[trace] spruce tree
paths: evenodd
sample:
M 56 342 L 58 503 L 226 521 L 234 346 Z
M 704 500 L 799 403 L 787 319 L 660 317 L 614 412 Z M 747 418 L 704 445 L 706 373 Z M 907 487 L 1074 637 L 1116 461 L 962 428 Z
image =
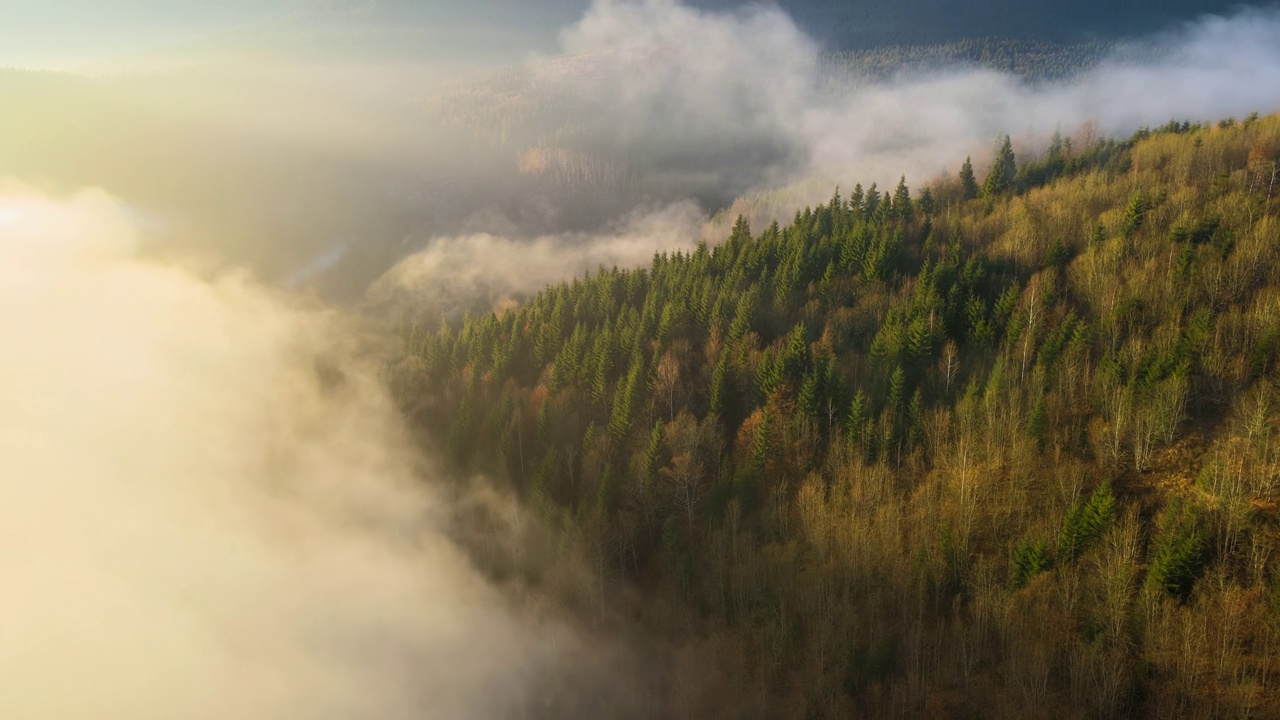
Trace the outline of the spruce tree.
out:
M 893 196 L 892 207 L 895 216 L 904 220 L 909 221 L 913 214 L 913 206 L 910 196 L 909 188 L 905 182 L 905 174 L 900 179 Z
M 728 242 L 731 244 L 742 242 L 750 242 L 752 238 L 749 224 L 744 215 L 739 215 L 736 220 L 731 232 Z
M 1014 178 L 1016 174 L 1016 162 L 1009 135 L 1005 135 L 998 144 L 992 164 L 981 190 L 982 197 L 992 198 L 1012 187 Z
M 970 157 L 966 157 L 959 174 L 959 178 L 961 183 L 961 191 L 963 199 L 973 199 L 977 197 L 979 188 L 976 179 Z

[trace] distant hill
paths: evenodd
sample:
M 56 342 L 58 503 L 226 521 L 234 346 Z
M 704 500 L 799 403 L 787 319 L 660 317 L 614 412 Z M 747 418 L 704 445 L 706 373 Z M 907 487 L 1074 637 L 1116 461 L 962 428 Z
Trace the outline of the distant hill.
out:
M 1240 6 L 1263 6 L 1271 3 L 1240 3 L 1227 0 L 1171 0 L 1155 3 L 1138 0 L 1073 0 L 1061 3 L 1034 0 L 778 0 L 774 3 L 794 18 L 800 27 L 833 50 L 856 50 L 895 45 L 942 44 L 978 37 L 1076 42 L 1092 39 L 1112 39 L 1150 34 L 1174 24 L 1208 14 L 1225 14 Z M 574 22 L 589 7 L 589 0 L 537 0 L 514 7 L 505 0 L 481 0 L 458 9 L 432 11 L 449 19 L 541 25 L 551 29 Z M 721 12 L 749 4 L 742 0 L 683 0 L 686 5 Z
M 1155 3 L 1138 0 L 1068 0 L 1060 3 L 1040 0 L 772 0 L 774 4 L 790 15 L 805 32 L 824 43 L 829 50 L 861 50 L 894 45 L 943 44 L 977 37 L 1068 42 L 1147 35 L 1206 14 L 1226 14 L 1241 6 L 1269 6 L 1272 2 L 1235 2 L 1231 0 L 1171 0 Z M 414 3 L 403 0 L 372 0 L 359 3 L 357 12 L 338 2 L 345 11 L 331 16 L 349 22 L 391 23 L 401 27 L 418 24 L 517 28 L 537 34 L 548 34 L 577 21 L 589 7 L 592 0 L 530 0 L 518 4 L 507 0 L 484 0 Z M 711 11 L 726 11 L 753 4 L 744 0 L 679 0 L 685 5 Z
M 1015 0 L 915 0 L 834 2 L 830 0 L 784 0 L 779 3 L 807 32 L 837 49 L 858 49 L 907 44 L 941 44 L 977 37 L 991 37 L 1075 42 L 1092 39 L 1112 39 L 1158 32 L 1168 26 L 1206 14 L 1223 14 L 1241 4 L 1224 0 L 1170 0 L 1159 4 L 1137 0 L 1078 0 L 1062 2 Z M 699 0 L 696 5 L 721 7 L 738 4 L 727 0 Z

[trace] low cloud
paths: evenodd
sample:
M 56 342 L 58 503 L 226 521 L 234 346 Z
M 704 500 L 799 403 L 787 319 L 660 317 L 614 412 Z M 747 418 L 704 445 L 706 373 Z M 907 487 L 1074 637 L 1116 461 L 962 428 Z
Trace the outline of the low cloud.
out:
M 732 12 L 703 12 L 670 0 L 597 0 L 580 21 L 561 35 L 565 54 L 592 58 L 593 72 L 569 93 L 580 94 L 569 107 L 590 107 L 579 119 L 644 165 L 648 150 L 670 171 L 679 171 L 685 158 L 696 160 L 696 175 L 727 190 L 758 189 L 821 175 L 837 180 L 895 181 L 901 173 L 920 182 L 947 168 L 955 169 L 966 154 L 985 155 L 997 133 L 1011 133 L 1029 144 L 1043 142 L 1057 127 L 1068 131 L 1087 120 L 1097 121 L 1106 132 L 1124 133 L 1177 118 L 1209 119 L 1277 109 L 1280 92 L 1280 9 L 1244 9 L 1229 17 L 1208 16 L 1138 43 L 1122 46 L 1091 69 L 1066 80 L 1045 84 L 982 68 L 905 69 L 888 81 L 868 82 L 830 77 L 816 46 L 779 9 L 751 5 Z
M 694 203 L 684 202 L 647 212 L 636 211 L 597 233 L 569 233 L 528 237 L 484 233 L 434 238 L 422 250 L 403 259 L 371 286 L 367 298 L 375 307 L 420 313 L 424 311 L 456 316 L 466 310 L 489 309 L 500 311 L 511 307 L 517 297 L 531 295 L 547 285 L 602 268 L 642 266 L 648 263 L 655 253 L 694 248 L 700 237 L 704 221 L 703 213 Z
M 248 39 L 180 53 L 174 70 L 91 78 L 0 76 L 0 94 L 16 110 L 0 115 L 0 169 L 61 188 L 101 185 L 183 228 L 182 238 L 276 281 L 318 287 L 330 297 L 354 298 L 412 253 L 496 252 L 503 242 L 532 248 L 498 255 L 525 257 L 533 272 L 489 273 L 512 284 L 481 288 L 484 297 L 537 289 L 523 278 L 558 280 L 600 263 L 643 262 L 669 239 L 653 236 L 639 254 L 586 248 L 597 237 L 614 244 L 619 226 L 655 207 L 691 202 L 710 214 L 740 198 L 789 187 L 770 214 L 785 222 L 799 205 L 826 201 L 833 185 L 894 184 L 901 174 L 915 187 L 973 156 L 980 175 L 996 137 L 1009 132 L 1021 157 L 1034 153 L 1056 129 L 1067 135 L 1090 119 L 1104 132 L 1121 135 L 1172 119 L 1211 120 L 1280 108 L 1280 9 L 1244 9 L 1225 17 L 1207 16 L 1119 49 L 1068 79 L 1045 83 L 979 67 L 905 67 L 885 80 L 832 69 L 833 60 L 779 8 L 755 3 L 719 11 L 695 9 L 674 0 L 598 0 L 550 40 L 501 12 L 485 12 L 487 32 L 526 31 L 539 41 L 470 43 L 471 55 L 416 38 L 450 33 L 453 21 L 430 23 L 399 3 L 339 3 L 333 16 L 304 3 L 297 22 L 246 30 Z M 484 284 L 486 270 L 461 269 L 461 256 L 440 263 L 467 282 Z M 548 250 L 561 272 L 544 272 L 533 246 Z M 702 232 L 698 228 L 665 247 L 689 246 Z M 561 17 L 577 10 L 575 3 L 560 3 Z M 543 55 L 512 63 L 536 47 Z
M 489 718 L 536 710 L 540 685 L 574 659 L 575 636 L 555 620 L 533 620 L 479 574 L 446 532 L 453 512 L 363 350 L 362 333 L 343 315 L 264 288 L 239 274 L 206 277 L 137 258 L 139 232 L 121 203 L 97 191 L 53 200 L 13 186 L 0 190 L 0 330 L 7 342 L 0 372 L 0 566 L 6 569 L 0 608 L 0 716 L 20 718 Z
M 886 187 L 904 174 L 913 185 L 958 168 L 965 155 L 973 155 L 980 172 L 996 136 L 1009 132 L 1022 153 L 1043 146 L 1056 130 L 1069 136 L 1087 121 L 1106 132 L 1122 134 L 1175 117 L 1214 118 L 1276 108 L 1280 94 L 1280 11 L 1247 10 L 1229 18 L 1207 17 L 1140 44 L 1121 47 L 1090 70 L 1062 81 L 1040 82 L 977 67 L 904 68 L 888 81 L 830 77 L 820 59 L 820 48 L 776 8 L 752 5 L 730 12 L 704 12 L 670 0 L 599 0 L 560 37 L 563 55 L 537 60 L 503 74 L 456 86 L 436 99 L 436 110 L 474 128 L 494 130 L 518 157 L 517 171 L 557 181 L 557 202 L 585 216 L 575 204 L 600 205 L 600 186 L 608 186 L 607 204 L 676 202 L 659 214 L 636 209 L 596 231 L 536 232 L 502 214 L 478 215 L 482 231 L 434 236 L 375 282 L 368 295 L 375 303 L 422 307 L 455 315 L 466 309 L 483 309 L 599 266 L 643 266 L 655 251 L 691 248 L 700 238 L 722 239 L 732 218 L 706 223 L 705 210 L 726 207 L 748 214 L 756 226 L 774 219 L 785 222 L 802 206 L 827 201 L 834 186 L 876 182 Z M 732 203 L 744 194 L 754 201 Z
M 981 173 L 996 137 L 1010 133 L 1020 154 L 1035 154 L 1057 130 L 1068 136 L 1087 123 L 1105 133 L 1123 135 L 1173 119 L 1209 120 L 1280 109 L 1280 9 L 1244 9 L 1229 17 L 1206 16 L 1157 36 L 1121 46 L 1070 78 L 1049 82 L 973 66 L 904 67 L 884 81 L 832 70 L 820 47 L 775 6 L 748 5 L 723 13 L 694 9 L 674 0 L 596 0 L 581 19 L 561 32 L 561 53 L 447 87 L 432 99 L 432 112 L 509 148 L 521 173 L 544 177 L 560 193 L 542 198 L 584 217 L 586 208 L 616 204 L 692 201 L 707 210 L 744 207 L 755 223 L 787 219 L 803 205 L 827 201 L 833 186 L 877 182 L 883 187 L 904 176 L 915 185 L 952 171 L 970 154 Z M 374 290 L 383 293 L 388 277 L 462 299 L 531 291 L 600 263 L 643 264 L 653 249 L 687 247 L 705 232 L 695 228 L 674 239 L 660 232 L 620 250 L 616 230 L 559 233 L 529 232 L 517 219 L 515 229 L 438 237 L 389 273 Z M 732 201 L 764 194 L 754 203 Z

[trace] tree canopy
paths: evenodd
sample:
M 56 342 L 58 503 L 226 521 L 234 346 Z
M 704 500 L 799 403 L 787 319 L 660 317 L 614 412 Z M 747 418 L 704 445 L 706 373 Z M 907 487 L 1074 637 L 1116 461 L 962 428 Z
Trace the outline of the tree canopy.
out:
M 889 195 L 861 187 L 756 233 L 741 218 L 723 244 L 658 253 L 647 268 L 606 269 L 545 289 L 516 308 L 430 329 L 407 327 L 392 384 L 424 443 L 443 448 L 454 473 L 504 479 L 554 537 L 553 565 L 577 571 L 539 575 L 548 592 L 603 624 L 620 623 L 690 657 L 655 701 L 661 712 L 756 717 L 945 712 L 1015 717 L 1171 716 L 1278 713 L 1280 430 L 1280 194 L 1269 181 L 1280 158 L 1280 117 L 1216 126 L 1175 123 L 1122 140 L 1063 143 L 1018 164 L 1004 136 L 976 201 L 972 169 L 914 192 L 903 179 Z M 551 577 L 590 577 L 581 584 L 557 585 Z

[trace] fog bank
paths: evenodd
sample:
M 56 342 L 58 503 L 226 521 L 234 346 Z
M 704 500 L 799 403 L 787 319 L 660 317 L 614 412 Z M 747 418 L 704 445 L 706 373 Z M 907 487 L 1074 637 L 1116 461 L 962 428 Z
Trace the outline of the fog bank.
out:
M 0 331 L 7 340 L 0 378 L 0 560 L 6 579 L 0 610 L 0 716 L 20 718 L 492 718 L 530 710 L 545 675 L 570 661 L 574 638 L 562 625 L 525 616 L 481 577 L 445 534 L 450 512 L 429 465 L 410 441 L 355 328 L 341 314 L 265 288 L 236 273 L 208 278 L 136 258 L 138 231 L 119 202 L 97 191 L 54 200 L 11 186 L 0 192 Z

